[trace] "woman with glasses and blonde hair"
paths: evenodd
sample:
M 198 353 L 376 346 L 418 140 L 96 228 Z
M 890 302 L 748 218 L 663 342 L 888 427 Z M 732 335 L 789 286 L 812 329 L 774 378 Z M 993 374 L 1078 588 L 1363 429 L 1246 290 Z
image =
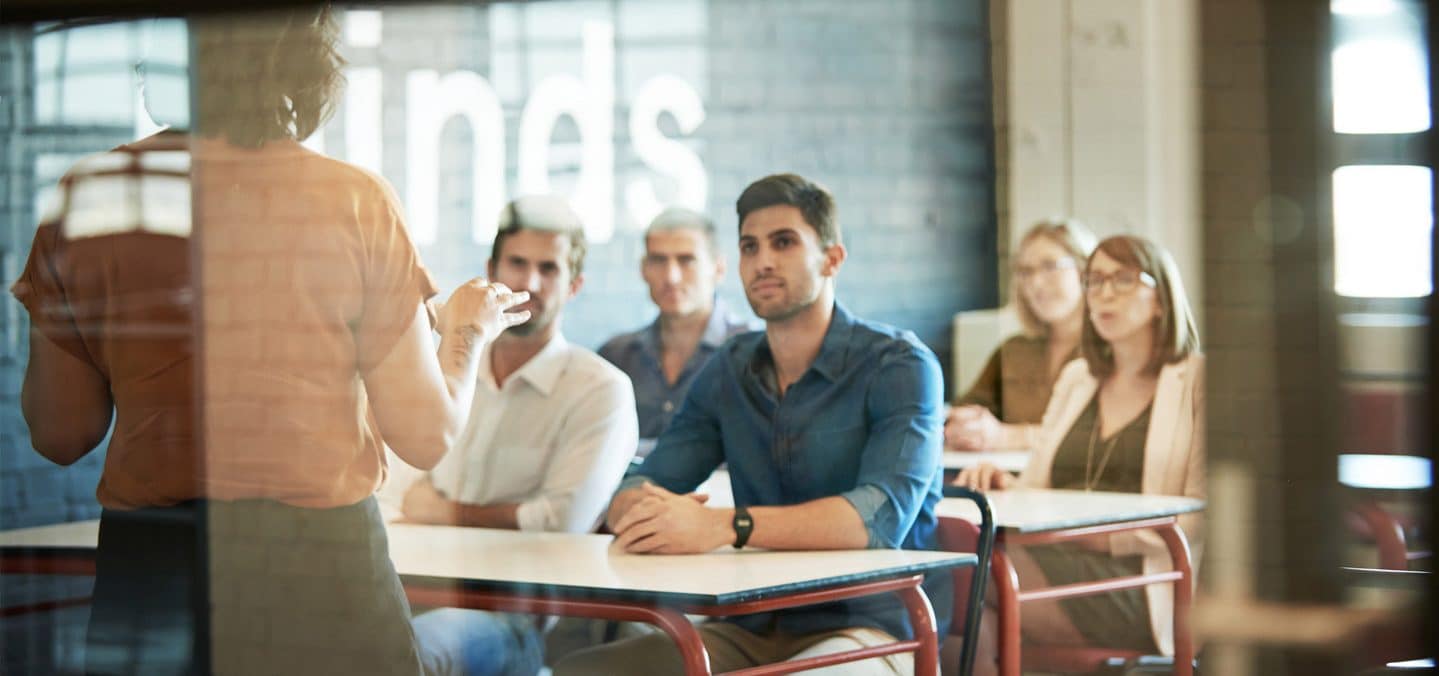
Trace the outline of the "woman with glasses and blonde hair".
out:
M 1079 357 L 1083 297 L 1080 274 L 1096 240 L 1093 234 L 1076 220 L 1037 223 L 1022 237 L 1012 270 L 1011 296 L 1024 330 L 1007 340 L 993 353 L 985 367 L 967 393 L 955 400 L 945 425 L 946 447 L 957 450 L 975 451 L 1033 447 L 1038 424 L 1049 400 L 1052 387 L 1063 365 Z
M 1104 239 L 1090 257 L 1083 277 L 1086 301 L 1081 341 L 1083 360 L 1070 363 L 1059 376 L 1039 430 L 1035 453 L 1017 479 L 987 463 L 963 471 L 954 482 L 979 490 L 1014 487 L 1109 491 L 1201 497 L 1205 494 L 1203 362 L 1195 322 L 1172 256 L 1151 241 L 1131 235 Z M 1091 645 L 1173 654 L 1172 589 L 1167 585 L 1152 585 L 1143 589 L 1054 601 L 1027 603 L 1022 619 L 1022 633 L 1050 644 Z M 1048 587 L 1087 580 L 1170 570 L 1170 557 L 1156 534 L 1128 532 L 1063 544 L 1008 549 L 1022 588 Z M 1201 517 L 1197 514 L 1179 517 L 1198 562 L 1202 548 Z

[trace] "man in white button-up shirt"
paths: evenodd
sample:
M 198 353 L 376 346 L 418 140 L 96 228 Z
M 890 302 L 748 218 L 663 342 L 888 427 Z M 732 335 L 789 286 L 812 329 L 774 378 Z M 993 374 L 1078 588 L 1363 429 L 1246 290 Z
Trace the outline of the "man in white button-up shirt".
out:
M 563 308 L 580 291 L 585 244 L 580 220 L 563 201 L 555 197 L 524 197 L 510 203 L 503 212 L 488 267 L 490 280 L 530 293 L 530 300 L 512 310 L 530 310 L 531 320 L 508 330 L 484 349 L 470 418 L 458 444 L 432 471 L 403 489 L 402 513 L 417 522 L 536 531 L 585 532 L 594 529 L 636 450 L 638 432 L 632 384 L 625 374 L 589 350 L 568 343 L 559 332 Z M 532 674 L 540 667 L 540 639 L 532 617 L 445 608 L 419 616 L 414 620 L 428 674 Z

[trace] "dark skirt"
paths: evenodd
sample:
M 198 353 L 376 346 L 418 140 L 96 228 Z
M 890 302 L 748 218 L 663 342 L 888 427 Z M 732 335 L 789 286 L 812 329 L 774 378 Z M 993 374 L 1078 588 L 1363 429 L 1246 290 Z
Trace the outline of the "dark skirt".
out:
M 1153 638 L 1147 596 L 1142 588 L 1119 591 L 1059 600 L 1061 608 L 1090 645 L 1138 651 L 1147 654 L 1159 654 Z M 1138 574 L 1142 572 L 1142 556 L 1115 557 L 1070 544 L 1062 544 L 1030 546 L 1025 550 L 1042 570 L 1050 587 Z
M 130 511 L 104 510 L 101 519 L 95 586 L 86 650 L 86 672 L 96 674 L 418 674 L 420 669 L 406 596 L 388 555 L 387 535 L 374 498 L 332 509 L 305 509 L 270 501 L 204 501 Z

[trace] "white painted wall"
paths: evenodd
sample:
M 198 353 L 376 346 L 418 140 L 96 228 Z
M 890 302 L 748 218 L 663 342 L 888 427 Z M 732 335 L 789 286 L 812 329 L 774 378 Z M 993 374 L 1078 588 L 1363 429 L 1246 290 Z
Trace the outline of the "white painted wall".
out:
M 1158 241 L 1175 254 L 1195 311 L 1202 311 L 1199 141 L 1197 33 L 1199 29 L 1196 0 L 1008 0 L 1007 34 L 995 41 L 1005 50 L 1009 134 L 1007 192 L 1011 248 L 1034 221 L 1058 216 L 1079 218 L 1101 235 L 1136 233 Z

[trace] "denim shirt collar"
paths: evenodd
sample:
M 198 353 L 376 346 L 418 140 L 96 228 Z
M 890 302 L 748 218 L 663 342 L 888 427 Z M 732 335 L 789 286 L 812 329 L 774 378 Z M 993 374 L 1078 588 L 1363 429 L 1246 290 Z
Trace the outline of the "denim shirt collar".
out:
M 831 382 L 837 381 L 845 371 L 851 338 L 856 319 L 839 302 L 835 300 L 831 322 L 822 341 L 819 352 L 809 368 Z M 773 358 L 766 336 L 757 341 L 753 352 L 748 359 L 748 372 L 758 375 L 773 367 Z
M 820 351 L 811 367 L 814 370 L 831 382 L 837 381 L 846 370 L 848 353 L 851 342 L 851 336 L 856 320 L 836 299 L 831 323 L 822 342 Z

